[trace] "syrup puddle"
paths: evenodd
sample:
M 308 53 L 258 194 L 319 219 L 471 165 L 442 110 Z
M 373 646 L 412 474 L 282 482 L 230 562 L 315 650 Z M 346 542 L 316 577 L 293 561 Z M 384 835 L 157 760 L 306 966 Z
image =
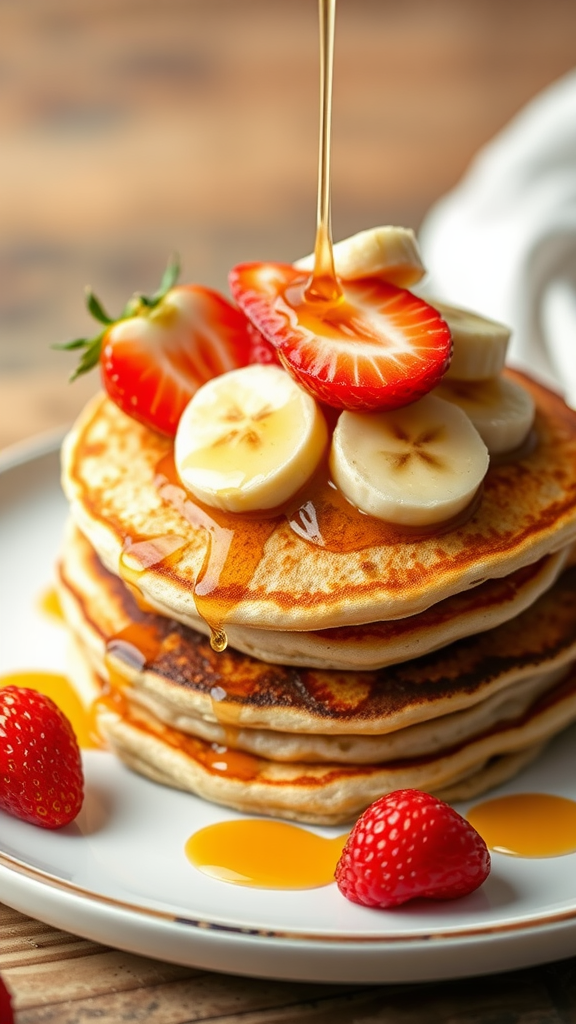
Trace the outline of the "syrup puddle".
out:
M 84 705 L 72 684 L 64 675 L 43 671 L 27 671 L 7 674 L 0 676 L 0 687 L 13 686 L 31 689 L 52 699 L 70 722 L 77 738 L 80 748 L 85 750 L 102 748 L 102 743 L 96 734 L 90 708 Z
M 185 845 L 186 856 L 197 869 L 213 878 L 243 886 L 280 889 L 306 889 L 326 886 L 334 882 L 334 874 L 347 834 L 343 834 L 333 838 L 324 838 L 295 825 L 269 820 L 247 819 L 227 821 L 208 826 L 193 834 Z
M 506 796 L 482 802 L 471 808 L 466 817 L 482 837 L 490 850 L 514 856 L 530 858 L 559 856 L 576 851 L 576 802 L 570 799 L 542 793 L 525 793 Z
M 59 597 L 54 587 L 50 587 L 39 596 L 38 603 L 38 607 L 40 611 L 50 619 L 63 624 L 64 618 Z

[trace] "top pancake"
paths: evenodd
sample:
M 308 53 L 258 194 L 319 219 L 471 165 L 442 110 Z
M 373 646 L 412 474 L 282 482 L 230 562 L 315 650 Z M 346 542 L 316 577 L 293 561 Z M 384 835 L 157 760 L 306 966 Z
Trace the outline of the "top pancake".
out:
M 518 616 L 551 587 L 565 566 L 570 553 L 564 549 L 501 579 L 489 580 L 473 589 L 440 602 L 423 612 L 406 618 L 314 631 L 284 631 L 226 624 L 226 630 L 230 646 L 265 662 L 325 669 L 368 671 L 412 659 L 443 647 L 457 640 L 495 627 Z M 84 595 L 92 617 L 96 606 L 104 622 L 104 632 L 114 634 L 130 621 L 122 602 L 134 602 L 134 591 L 125 585 L 118 576 L 105 570 L 89 542 L 73 524 L 69 524 L 62 546 L 60 572 L 64 573 L 68 587 Z M 104 596 L 92 583 L 104 573 L 109 581 Z M 205 635 L 208 631 L 205 624 L 199 617 L 192 627 Z M 110 591 L 110 579 L 114 581 L 115 589 Z
M 534 397 L 537 407 L 534 449 L 515 460 L 490 466 L 478 508 L 469 519 L 434 533 L 402 533 L 356 512 L 331 489 L 299 498 L 300 510 L 270 518 L 242 517 L 207 509 L 188 497 L 173 476 L 168 462 L 173 443 L 129 418 L 105 398 L 96 398 L 86 409 L 64 443 L 63 483 L 75 520 L 110 570 L 132 581 L 155 608 L 185 623 L 196 621 L 195 580 L 200 612 L 214 625 L 227 621 L 266 629 L 311 630 L 406 617 L 492 578 L 501 578 L 576 540 L 576 415 L 555 394 L 519 375 L 515 375 Z M 310 528 L 310 509 L 319 516 L 315 528 Z M 122 552 L 131 549 L 121 573 Z

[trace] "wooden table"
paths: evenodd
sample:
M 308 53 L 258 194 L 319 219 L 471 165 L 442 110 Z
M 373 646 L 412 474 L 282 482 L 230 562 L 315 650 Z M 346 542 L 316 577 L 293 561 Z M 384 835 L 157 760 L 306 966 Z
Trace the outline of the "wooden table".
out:
M 82 286 L 89 281 L 115 310 L 135 288 L 153 289 L 167 253 L 180 250 L 189 279 L 224 288 L 228 266 L 243 259 L 292 259 L 311 248 L 313 233 L 317 116 L 316 14 L 314 0 L 185 0 L 151 4 L 141 0 L 23 0 L 3 7 L 0 58 L 5 89 L 0 94 L 0 222 L 0 448 L 69 422 L 98 383 L 90 379 L 66 386 L 71 360 L 50 350 L 50 344 L 88 330 L 81 300 Z M 455 183 L 475 153 L 532 95 L 573 66 L 576 8 L 570 0 L 537 0 L 528 4 L 491 0 L 466 5 L 459 0 L 340 0 L 337 33 L 334 142 L 334 237 L 377 223 L 394 222 L 418 226 L 429 204 Z M 576 960 L 488 978 L 431 985 L 356 988 L 250 980 L 178 967 L 119 952 L 63 933 L 0 905 L 0 970 L 14 992 L 18 1024 L 117 1024 L 140 1021 L 148 1024 L 313 1022 L 381 1024 L 573 1024 L 576 1020 Z
M 484 978 L 437 984 L 357 987 L 300 984 L 249 979 L 179 967 L 116 951 L 53 929 L 0 905 L 0 968 L 15 997 L 18 1024 L 124 1024 L 129 1021 L 150 1024 L 187 1024 L 204 1021 L 220 1024 L 374 1024 L 474 1024 L 572 1024 L 576 1018 L 576 959 L 539 968 Z

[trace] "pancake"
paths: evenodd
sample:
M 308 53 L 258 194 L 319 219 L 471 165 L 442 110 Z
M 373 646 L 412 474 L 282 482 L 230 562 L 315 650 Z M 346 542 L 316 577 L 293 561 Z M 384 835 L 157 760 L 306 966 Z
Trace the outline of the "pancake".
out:
M 529 606 L 553 584 L 567 561 L 569 551 L 563 550 L 519 570 L 504 579 L 489 580 L 472 590 L 445 600 L 422 613 L 407 618 L 358 626 L 338 627 L 328 630 L 295 633 L 238 626 L 226 627 L 231 647 L 270 663 L 349 670 L 370 670 L 401 662 L 440 648 L 460 638 L 492 628 L 516 616 Z M 71 522 L 66 532 L 61 559 L 61 569 L 70 587 L 100 603 L 99 615 L 102 631 L 112 635 L 130 623 L 130 612 L 123 608 L 125 588 L 108 581 L 105 599 L 99 591 L 97 580 L 102 574 L 102 566 L 93 548 Z M 205 623 L 198 616 L 193 627 L 206 635 L 208 631 Z M 140 592 L 128 585 L 138 601 Z
M 479 768 L 437 791 L 436 795 L 442 799 L 451 802 L 470 799 L 504 782 L 513 777 L 540 754 L 546 744 L 535 744 L 513 753 L 493 757 Z M 72 643 L 70 647 L 72 676 L 79 689 L 89 701 L 94 701 L 106 689 L 106 683 L 96 675 L 86 658 L 86 652 L 78 643 Z M 125 746 L 120 759 L 131 769 L 161 784 L 173 786 L 173 779 L 159 766 L 139 755 L 137 746 L 130 750 Z M 118 742 L 115 751 L 120 754 Z
M 399 789 L 412 788 L 440 794 L 450 790 L 452 800 L 460 798 L 459 783 L 464 782 L 470 795 L 470 777 L 478 773 L 482 792 L 482 774 L 497 759 L 520 754 L 520 762 L 513 760 L 509 767 L 511 774 L 539 752 L 541 745 L 576 719 L 576 670 L 571 675 L 534 703 L 527 714 L 504 726 L 495 728 L 455 748 L 422 758 L 398 760 L 376 765 L 352 766 L 333 764 L 282 763 L 216 746 L 163 725 L 141 708 L 128 707 L 123 699 L 103 699 L 96 704 L 98 728 L 120 759 L 133 769 L 158 782 L 191 792 L 211 801 L 245 812 L 264 814 L 308 823 L 332 825 L 351 821 L 383 793 Z M 506 767 L 500 760 L 500 782 L 506 775 Z
M 246 752 L 272 761 L 289 762 L 304 761 L 308 763 L 370 764 L 426 756 L 467 741 L 497 725 L 514 720 L 526 714 L 537 698 L 549 690 L 566 675 L 566 668 L 539 673 L 489 697 L 472 707 L 381 735 L 333 735 L 290 733 L 254 728 L 239 728 L 199 717 L 176 714 L 170 704 L 124 677 L 114 676 L 115 687 L 120 690 L 127 707 L 136 715 L 143 709 L 160 723 L 188 735 L 197 737 L 220 748 Z M 83 653 L 91 662 L 91 667 L 96 671 L 96 662 L 90 658 L 90 651 L 86 648 Z
M 407 756 L 373 764 L 347 765 L 339 762 L 317 763 L 276 761 L 197 738 L 162 723 L 150 710 L 131 700 L 121 688 L 102 685 L 102 694 L 95 704 L 95 719 L 101 733 L 114 753 L 130 768 L 156 782 L 187 791 L 211 801 L 243 812 L 264 814 L 314 824 L 334 825 L 350 821 L 382 793 L 399 788 L 414 788 L 432 792 L 451 801 L 472 797 L 514 775 L 538 754 L 547 741 L 576 718 L 576 672 L 572 666 L 569 674 L 556 683 L 550 678 L 545 681 L 545 692 L 532 691 L 527 708 L 463 741 L 421 757 Z
M 372 672 L 330 671 L 268 664 L 230 648 L 217 654 L 203 635 L 170 619 L 141 610 L 124 584 L 94 559 L 85 575 L 70 573 L 64 557 L 60 567 L 60 592 L 65 615 L 100 675 L 109 673 L 138 690 L 142 697 L 165 708 L 166 721 L 202 719 L 228 728 L 272 730 L 277 733 L 335 736 L 379 736 L 471 708 L 525 680 L 562 670 L 576 659 L 576 566 L 566 570 L 549 590 L 519 616 L 490 631 L 464 639 L 419 658 Z
M 514 374 L 535 398 L 537 408 L 533 446 L 502 464 L 492 461 L 477 508 L 467 518 L 427 534 L 402 531 L 359 514 L 321 477 L 280 515 L 263 518 L 233 516 L 200 506 L 186 495 L 172 472 L 172 442 L 128 418 L 107 399 L 96 398 L 82 414 L 64 446 L 63 483 L 74 519 L 112 573 L 122 573 L 157 611 L 193 626 L 199 613 L 214 628 L 236 624 L 265 630 L 310 631 L 396 619 L 420 613 L 441 601 L 493 579 L 505 577 L 576 541 L 576 414 L 546 388 Z
M 525 713 L 536 698 L 558 681 L 566 670 L 565 664 L 535 672 L 461 710 L 437 717 L 429 707 L 429 719 L 418 724 L 377 735 L 323 735 L 316 732 L 281 732 L 272 728 L 244 728 L 233 725 L 234 711 L 223 702 L 224 723 L 201 714 L 190 702 L 178 701 L 169 682 L 151 662 L 143 671 L 131 660 L 115 657 L 111 667 L 112 675 L 128 703 L 146 709 L 163 724 L 220 745 L 225 745 L 274 760 L 315 762 L 330 761 L 357 764 L 428 754 L 463 741 L 495 725 Z M 113 637 L 134 635 L 135 626 L 149 623 L 120 581 L 105 570 L 84 539 L 72 534 L 69 540 L 77 542 L 65 549 L 60 570 L 60 597 L 69 623 L 82 645 L 95 673 L 104 676 L 111 664 L 106 652 L 113 646 Z M 180 655 L 179 684 L 186 690 L 198 684 L 203 662 L 194 656 L 194 636 L 188 636 L 191 654 Z M 229 687 L 228 678 L 222 675 L 215 681 L 211 674 L 210 682 L 222 691 Z M 215 664 L 226 666 L 234 674 L 234 660 L 222 663 L 211 653 Z M 250 665 L 251 659 L 238 656 L 238 662 Z M 148 672 L 156 675 L 154 685 L 149 685 Z

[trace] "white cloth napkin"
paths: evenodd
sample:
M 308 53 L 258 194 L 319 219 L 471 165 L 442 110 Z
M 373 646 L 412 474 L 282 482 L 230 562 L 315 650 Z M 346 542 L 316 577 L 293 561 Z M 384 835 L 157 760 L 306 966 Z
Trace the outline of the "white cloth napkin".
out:
M 461 183 L 432 209 L 422 225 L 420 237 L 424 261 L 431 274 L 425 291 L 503 322 L 513 328 L 508 362 L 531 373 L 563 393 L 568 403 L 576 408 L 576 72 L 572 72 L 539 95 L 479 153 Z

